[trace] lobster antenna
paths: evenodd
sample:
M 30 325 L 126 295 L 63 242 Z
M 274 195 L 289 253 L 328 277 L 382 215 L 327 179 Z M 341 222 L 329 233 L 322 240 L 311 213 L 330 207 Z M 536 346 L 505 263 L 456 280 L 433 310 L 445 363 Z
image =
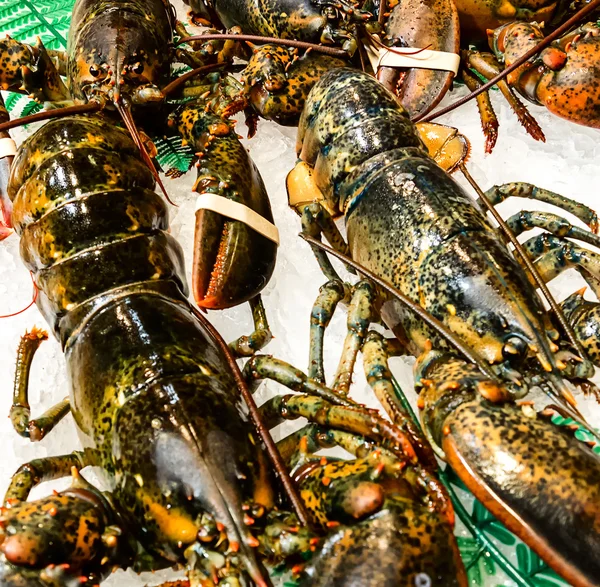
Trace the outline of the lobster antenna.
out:
M 175 91 L 181 85 L 186 82 L 191 78 L 201 74 L 214 71 L 222 68 L 231 63 L 229 62 L 222 62 L 224 63 L 213 64 L 202 66 L 185 73 L 170 83 L 162 89 L 163 96 L 167 96 Z
M 193 313 L 209 333 L 211 337 L 223 353 L 232 372 L 236 383 L 249 410 L 250 416 L 266 448 L 269 457 L 281 481 L 299 520 L 305 527 L 310 527 L 309 516 L 307 511 L 289 474 L 277 447 L 270 434 L 269 430 L 265 427 L 254 399 L 245 381 L 238 365 L 228 345 L 213 325 L 197 308 L 190 304 Z
M 19 315 L 23 313 L 35 304 L 38 298 L 39 290 L 34 280 L 33 274 L 34 273 L 30 272 L 31 277 L 34 291 L 33 293 L 33 297 L 30 303 L 24 308 L 18 311 L 5 315 L 0 315 L 0 319 L 3 319 L 13 317 Z
M 142 140 L 134 121 L 129 108 L 124 106 L 117 100 L 114 104 L 134 141 L 139 150 L 143 160 L 150 170 L 155 179 L 168 202 L 172 205 L 177 206 L 170 198 L 148 153 L 142 142 Z
M 476 365 L 484 375 L 495 382 L 499 382 L 498 377 L 494 373 L 476 353 L 464 345 L 444 324 L 421 307 L 397 289 L 346 255 L 337 251 L 329 246 L 314 238 L 306 234 L 301 233 L 299 236 L 311 245 L 316 247 L 336 257 L 363 274 L 378 285 L 398 299 L 429 326 L 435 330 L 440 334 L 461 354 L 470 362 Z
M 428 122 L 457 108 L 489 89 L 521 66 L 532 57 L 536 56 L 540 52 L 554 41 L 565 33 L 586 16 L 600 6 L 600 0 L 593 0 L 577 12 L 569 19 L 554 31 L 542 40 L 534 47 L 528 51 L 518 59 L 510 66 L 505 69 L 499 74 L 477 89 L 450 105 L 432 113 L 421 116 L 417 116 L 411 120 L 414 122 Z
M 236 40 L 254 42 L 279 45 L 309 50 L 326 54 L 331 56 L 343 58 L 348 58 L 348 53 L 344 50 L 301 41 L 254 35 L 235 34 L 225 33 L 210 33 L 212 34 L 197 35 L 181 38 L 175 44 L 176 46 L 187 42 L 201 40 Z
M 0 124 L 0 131 L 6 131 L 24 125 L 44 120 L 61 117 L 68 116 L 72 114 L 80 114 L 100 111 L 103 107 L 99 102 L 89 102 L 89 103 L 44 111 L 16 119 Z

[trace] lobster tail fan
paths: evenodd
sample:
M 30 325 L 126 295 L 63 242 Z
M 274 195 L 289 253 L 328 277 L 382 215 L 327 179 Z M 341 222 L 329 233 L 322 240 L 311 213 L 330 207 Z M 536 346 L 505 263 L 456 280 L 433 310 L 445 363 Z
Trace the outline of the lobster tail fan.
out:
M 172 205 L 176 205 L 170 198 L 162 181 L 156 169 L 152 160 L 143 144 L 142 139 L 133 119 L 130 109 L 124 106 L 119 102 L 115 102 L 115 106 L 119 113 L 125 125 L 136 145 L 140 151 L 144 163 L 148 166 L 167 201 Z

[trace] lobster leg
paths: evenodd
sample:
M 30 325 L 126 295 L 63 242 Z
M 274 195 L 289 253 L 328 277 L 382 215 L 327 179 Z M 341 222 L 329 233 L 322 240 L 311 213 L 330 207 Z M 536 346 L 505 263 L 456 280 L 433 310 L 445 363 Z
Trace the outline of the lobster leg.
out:
M 551 280 L 568 268 L 575 268 L 588 273 L 596 280 L 600 281 L 600 255 L 581 246 L 559 237 L 546 234 L 541 234 L 530 239 L 523 244 L 524 248 L 535 260 L 536 267 L 545 281 Z
M 323 234 L 333 248 L 346 255 L 350 256 L 349 248 L 335 223 L 331 214 L 319 203 L 315 203 L 307 206 L 303 209 L 301 218 L 302 226 L 302 232 L 315 238 L 320 239 Z M 324 275 L 330 280 L 342 281 L 325 253 L 313 246 L 313 252 Z M 349 270 L 354 273 L 353 269 Z
M 486 197 L 493 205 L 497 205 L 510 197 L 518 197 L 530 199 L 554 205 L 572 214 L 589 226 L 593 232 L 597 232 L 598 228 L 598 217 L 595 211 L 583 204 L 554 192 L 536 186 L 525 182 L 513 182 L 498 186 L 494 186 L 485 192 Z
M 339 405 L 350 406 L 357 405 L 352 401 L 342 397 L 334 391 L 326 387 L 319 382 L 311 379 L 298 369 L 280 360 L 269 356 L 259 355 L 253 355 L 244 367 L 244 375 L 253 393 L 255 392 L 262 379 L 269 379 L 275 381 L 297 392 L 319 397 Z M 261 405 L 261 410 L 268 422 L 272 415 L 268 410 L 268 403 Z
M 491 153 L 497 141 L 499 123 L 492 105 L 489 92 L 484 92 L 476 96 L 476 98 L 484 135 L 486 137 L 485 150 L 486 153 Z M 472 74 L 468 68 L 463 67 L 461 73 L 463 80 L 470 91 L 472 92 L 476 90 L 483 84 Z
M 79 470 L 89 464 L 88 460 L 83 452 L 75 451 L 67 455 L 48 457 L 34 460 L 21 466 L 13 476 L 4 498 L 4 507 L 10 507 L 19 502 L 25 502 L 33 488 L 42 483 L 66 477 L 70 475 L 73 467 Z
M 525 248 L 536 257 L 535 265 L 544 280 L 549 281 L 567 269 L 574 268 L 581 274 L 592 289 L 597 297 L 600 296 L 600 255 L 576 244 L 563 239 L 559 237 L 543 234 L 529 240 L 524 243 Z M 600 365 L 600 303 L 586 301 L 579 291 L 572 296 L 566 299 L 562 304 L 567 319 L 572 326 L 577 337 L 592 362 L 596 365 Z
M 246 357 L 251 356 L 256 352 L 260 350 L 270 342 L 272 338 L 272 334 L 267 319 L 261 296 L 260 294 L 250 300 L 249 304 L 251 308 L 255 330 L 249 335 L 243 335 L 233 342 L 229 344 L 229 347 L 236 357 Z
M 34 355 L 42 341 L 47 339 L 47 333 L 36 328 L 30 332 L 26 333 L 21 339 L 18 350 L 14 387 L 13 401 L 10 412 L 10 416 L 13 427 L 18 434 L 33 441 L 40 441 L 48 433 L 70 412 L 70 404 L 67 398 L 51 408 L 39 418 L 30 420 L 30 407 L 28 399 L 29 374 Z
M 528 211 L 522 210 L 509 218 L 506 222 L 516 236 L 534 228 L 541 228 L 558 237 L 569 238 L 573 238 L 587 243 L 597 247 L 600 247 L 600 237 L 592 232 L 573 225 L 563 217 L 548 212 L 532 211 Z
M 309 356 L 308 377 L 325 385 L 325 378 L 323 362 L 323 340 L 325 330 L 329 324 L 335 310 L 339 302 L 345 300 L 347 296 L 347 290 L 342 282 L 338 280 L 331 280 L 326 283 L 320 288 L 318 296 L 313 306 L 311 314 Z
M 362 349 L 364 371 L 369 385 L 391 419 L 403 432 L 409 436 L 421 463 L 433 470 L 437 469 L 437 463 L 430 445 L 419 428 L 413 421 L 410 415 L 400 401 L 394 387 L 394 379 L 388 365 L 388 353 L 383 336 L 375 331 L 369 331 Z
M 357 355 L 363 344 L 372 317 L 375 292 L 372 284 L 366 280 L 362 280 L 353 287 L 353 292 L 347 318 L 347 327 L 348 331 L 345 339 L 341 357 L 332 387 L 338 392 L 344 395 L 348 395 Z
M 537 122 L 507 83 L 503 80 L 496 84 L 526 130 L 535 140 L 546 141 L 543 132 Z M 501 69 L 499 64 L 492 54 L 473 51 L 468 51 L 465 56 L 466 66 L 472 68 L 486 78 L 491 79 L 500 73 Z

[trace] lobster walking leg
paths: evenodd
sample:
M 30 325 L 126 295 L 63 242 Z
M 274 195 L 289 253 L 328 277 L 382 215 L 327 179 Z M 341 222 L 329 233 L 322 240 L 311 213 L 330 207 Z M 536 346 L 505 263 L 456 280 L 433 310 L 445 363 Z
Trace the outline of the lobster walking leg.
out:
M 536 211 L 529 211 L 523 210 L 516 213 L 505 221 L 516 237 L 532 228 L 541 228 L 558 237 L 577 239 L 597 247 L 600 245 L 600 237 L 592 232 L 573 225 L 566 219 L 553 213 Z
M 14 385 L 13 401 L 10 412 L 10 417 L 13 427 L 18 434 L 33 441 L 39 441 L 47 435 L 70 411 L 70 404 L 68 399 L 63 400 L 36 419 L 30 419 L 30 408 L 28 397 L 29 374 L 34 355 L 42 341 L 47 339 L 48 335 L 45 331 L 35 328 L 30 332 L 26 333 L 21 339 L 17 354 L 17 361 Z
M 394 379 L 388 365 L 388 353 L 385 347 L 385 341 L 381 334 L 375 331 L 369 331 L 362 349 L 362 355 L 365 375 L 369 385 L 391 419 L 398 426 L 408 435 L 422 463 L 428 466 L 434 471 L 438 466 L 429 442 L 415 423 L 400 401 L 394 387 Z
M 310 323 L 310 337 L 309 354 L 308 377 L 323 384 L 325 383 L 325 378 L 323 362 L 323 341 L 325 330 L 329 324 L 338 303 L 346 298 L 347 291 L 343 283 L 339 280 L 335 279 L 324 284 L 320 289 L 312 309 Z
M 497 85 L 519 120 L 526 130 L 534 139 L 538 140 L 545 141 L 545 137 L 538 123 L 505 80 L 500 80 Z M 466 66 L 474 69 L 487 79 L 491 79 L 500 73 L 501 69 L 494 56 L 488 53 L 481 53 L 474 51 L 468 51 L 465 56 Z
M 315 238 L 320 239 L 321 234 L 325 236 L 332 247 L 349 256 L 348 246 L 343 238 L 331 215 L 324 207 L 321 203 L 314 203 L 304 207 L 301 214 L 302 228 L 303 232 Z M 313 252 L 324 275 L 330 280 L 341 280 L 326 254 L 319 249 L 313 248 Z M 288 177 L 288 194 L 289 192 L 289 179 Z
M 13 476 L 10 484 L 4 498 L 4 506 L 9 507 L 14 505 L 19 502 L 26 502 L 32 489 L 41 483 L 58 479 L 69 476 L 73 467 L 79 470 L 89 464 L 89 460 L 83 452 L 75 451 L 67 455 L 48 457 L 34 460 L 21 466 Z
M 476 99 L 484 136 L 486 137 L 485 150 L 486 153 L 491 153 L 496 143 L 498 136 L 498 131 L 499 123 L 492 105 L 489 93 L 484 92 L 477 95 Z M 463 68 L 461 72 L 462 78 L 469 90 L 473 92 L 483 85 L 476 76 L 472 74 L 468 68 Z
M 249 335 L 242 335 L 228 346 L 236 357 L 247 357 L 252 355 L 266 346 L 272 340 L 272 334 L 270 329 L 260 294 L 250 300 L 249 303 L 252 313 L 255 330 Z
M 557 206 L 572 214 L 589 226 L 593 232 L 597 232 L 598 228 L 598 216 L 594 210 L 581 203 L 546 189 L 524 182 L 513 182 L 498 186 L 494 186 L 484 193 L 492 205 L 496 205 L 511 197 L 517 197 L 531 199 Z
M 344 395 L 348 394 L 356 359 L 365 339 L 371 319 L 375 294 L 374 288 L 370 282 L 364 280 L 357 283 L 353 288 L 352 296 L 347 317 L 347 334 L 344 342 L 342 354 L 335 377 L 332 388 Z
M 536 267 L 545 281 L 551 280 L 568 268 L 576 268 L 581 271 L 587 272 L 596 280 L 600 280 L 600 255 L 576 244 L 557 236 L 545 234 L 541 234 L 530 239 L 522 245 L 535 260 Z

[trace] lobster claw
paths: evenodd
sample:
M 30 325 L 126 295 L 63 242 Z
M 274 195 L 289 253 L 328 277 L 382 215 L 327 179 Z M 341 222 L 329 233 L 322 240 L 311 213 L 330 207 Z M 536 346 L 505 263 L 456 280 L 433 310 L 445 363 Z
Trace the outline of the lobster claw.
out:
M 406 46 L 417 50 L 426 48 L 436 51 L 458 53 L 460 40 L 457 8 L 451 0 L 436 0 L 432 2 L 423 2 L 412 0 L 401 0 L 392 10 L 386 25 L 386 37 L 393 39 L 402 39 Z M 389 89 L 398 95 L 402 104 L 412 117 L 423 115 L 431 111 L 442 99 L 452 84 L 453 73 L 446 71 L 419 68 L 416 60 L 416 66 L 410 69 L 400 68 L 382 67 L 378 73 L 378 79 Z
M 346 62 L 341 59 L 318 53 L 308 53 L 301 57 L 295 56 L 286 48 L 266 44 L 256 49 L 243 73 L 247 92 L 252 106 L 263 118 L 275 121 L 283 125 L 297 125 L 307 96 L 313 86 L 324 73 L 331 69 L 347 66 Z
M 442 449 L 446 460 L 476 498 L 510 530 L 523 540 L 572 585 L 597 585 L 600 577 L 600 564 L 597 557 L 587 555 L 600 549 L 600 460 L 589 446 L 575 438 L 572 431 L 554 424 L 546 417 L 554 412 L 538 414 L 529 406 L 519 407 L 498 392 L 499 386 L 480 372 L 476 366 L 442 353 L 428 352 L 418 359 L 417 370 L 422 388 L 419 404 L 422 411 L 422 420 L 434 443 Z
M 276 234 L 269 199 L 259 172 L 235 133 L 231 122 L 196 105 L 185 107 L 173 115 L 171 124 L 176 124 L 181 135 L 196 153 L 198 173 L 193 190 L 200 196 L 197 206 L 192 277 L 192 287 L 195 299 L 200 307 L 221 309 L 235 306 L 253 298 L 266 286 L 274 270 L 277 246 L 275 241 L 259 233 L 246 222 L 233 219 L 238 214 L 258 218 L 263 225 L 270 225 L 270 232 Z M 229 200 L 235 209 L 232 218 L 228 205 Z M 203 196 L 205 204 L 199 204 Z M 207 195 L 211 203 L 206 204 Z
M 80 488 L 74 488 L 33 502 L 20 502 L 9 508 L 0 508 L 0 584 L 6 587 L 74 587 L 93 581 L 97 582 L 112 569 L 117 551 L 118 529 L 108 526 L 108 514 L 104 500 L 96 491 Z
M 332 585 L 347 587 L 359 585 L 440 585 L 451 586 L 466 585 L 466 577 L 455 543 L 446 527 L 447 523 L 443 515 L 412 502 L 395 500 L 387 503 L 385 507 L 373 515 L 350 526 L 340 526 L 329 534 L 306 568 L 300 585 L 317 587 Z

